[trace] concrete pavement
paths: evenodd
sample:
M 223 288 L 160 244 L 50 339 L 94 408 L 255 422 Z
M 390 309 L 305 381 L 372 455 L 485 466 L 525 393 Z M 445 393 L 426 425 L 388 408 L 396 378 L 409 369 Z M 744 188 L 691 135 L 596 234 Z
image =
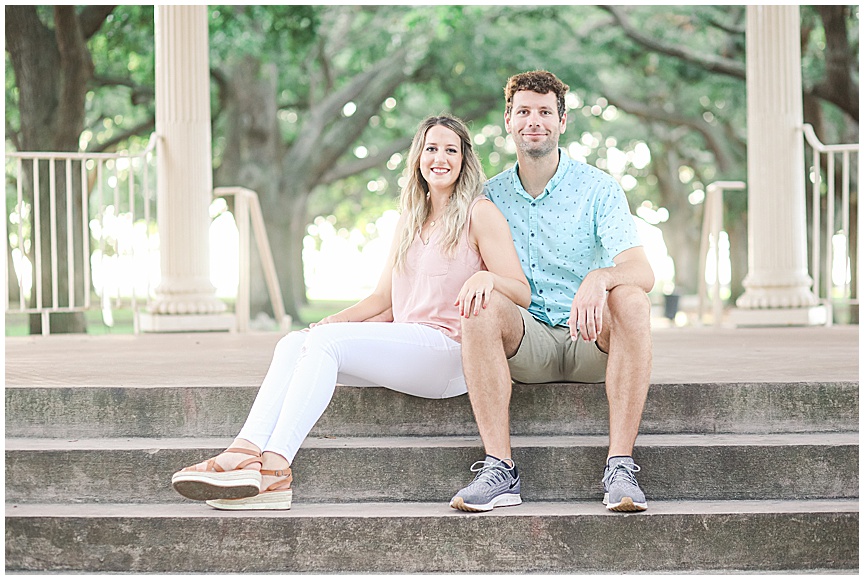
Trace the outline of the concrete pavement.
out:
M 257 386 L 264 376 L 280 333 L 200 333 L 99 336 L 65 335 L 22 337 L 5 337 L 5 384 L 10 387 L 49 386 L 115 387 L 198 386 Z M 859 326 L 835 326 L 831 327 L 741 329 L 719 328 L 660 328 L 653 331 L 654 361 L 651 384 L 769 382 L 859 381 Z
M 18 387 L 37 386 L 254 386 L 261 383 L 280 333 L 185 333 L 102 336 L 63 335 L 22 337 L 6 337 L 6 385 Z M 774 382 L 857 381 L 859 377 L 859 326 L 835 326 L 834 327 L 738 329 L 724 328 L 663 328 L 653 330 L 654 352 L 653 384 L 769 381 Z

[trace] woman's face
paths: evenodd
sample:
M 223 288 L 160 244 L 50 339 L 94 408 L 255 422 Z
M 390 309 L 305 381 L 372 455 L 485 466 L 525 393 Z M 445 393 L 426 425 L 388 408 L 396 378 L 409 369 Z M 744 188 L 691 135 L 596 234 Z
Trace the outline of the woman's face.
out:
M 436 125 L 427 130 L 420 159 L 420 172 L 428 184 L 430 191 L 434 193 L 444 192 L 449 195 L 452 191 L 461 171 L 463 157 L 461 141 L 458 135 L 450 129 L 441 125 Z

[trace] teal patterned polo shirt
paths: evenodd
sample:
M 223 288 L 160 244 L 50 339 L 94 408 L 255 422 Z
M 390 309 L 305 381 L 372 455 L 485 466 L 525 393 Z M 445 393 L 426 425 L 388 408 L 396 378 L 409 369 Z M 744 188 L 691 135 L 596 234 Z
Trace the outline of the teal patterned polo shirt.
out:
M 526 192 L 518 176 L 518 164 L 487 181 L 484 193 L 492 200 L 507 219 L 522 267 L 531 287 L 532 301 L 528 310 L 537 319 L 553 326 L 566 324 L 576 291 L 587 274 L 594 269 L 614 266 L 613 258 L 625 250 L 642 245 L 624 193 L 617 181 L 608 174 L 590 165 L 571 159 L 563 148 L 559 148 L 560 155 L 558 169 L 541 195 L 534 199 Z

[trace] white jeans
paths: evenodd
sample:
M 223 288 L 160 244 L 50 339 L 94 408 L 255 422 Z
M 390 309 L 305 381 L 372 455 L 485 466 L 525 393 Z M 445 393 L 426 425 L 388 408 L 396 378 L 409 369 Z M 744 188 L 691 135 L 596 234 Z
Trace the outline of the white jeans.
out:
M 425 398 L 447 398 L 467 393 L 461 362 L 461 345 L 437 330 L 420 324 L 363 322 L 359 323 L 334 323 L 288 334 L 278 342 L 271 364 L 244 425 L 238 436 L 255 444 L 262 450 L 278 453 L 291 462 L 303 441 L 329 404 L 337 383 L 353 386 L 383 386 L 396 391 Z

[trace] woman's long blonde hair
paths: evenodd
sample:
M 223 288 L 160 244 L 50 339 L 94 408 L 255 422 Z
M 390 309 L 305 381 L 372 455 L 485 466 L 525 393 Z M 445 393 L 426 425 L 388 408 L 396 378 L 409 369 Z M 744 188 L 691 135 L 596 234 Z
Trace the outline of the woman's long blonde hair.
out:
M 431 204 L 427 199 L 428 185 L 420 170 L 420 159 L 424 146 L 426 134 L 431 127 L 441 125 L 453 131 L 460 137 L 463 158 L 459 175 L 454 185 L 454 190 L 440 220 L 443 232 L 441 242 L 444 254 L 452 256 L 458 244 L 468 218 L 468 212 L 471 202 L 482 193 L 484 183 L 486 179 L 478 158 L 472 147 L 470 136 L 467 128 L 463 121 L 455 117 L 443 115 L 429 117 L 421 123 L 413 139 L 404 173 L 406 180 L 400 199 L 400 210 L 405 218 L 402 230 L 398 233 L 398 243 L 394 267 L 398 270 L 404 265 L 409 248 L 430 214 Z

